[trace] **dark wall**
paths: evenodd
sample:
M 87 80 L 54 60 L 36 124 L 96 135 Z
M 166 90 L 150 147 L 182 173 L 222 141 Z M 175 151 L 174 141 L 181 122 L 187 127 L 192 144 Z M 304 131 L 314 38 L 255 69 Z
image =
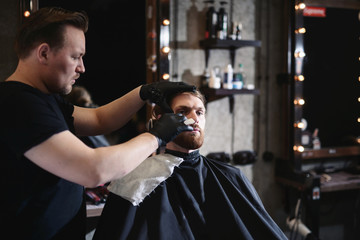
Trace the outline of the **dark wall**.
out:
M 39 7 L 52 6 L 59 6 L 73 10 L 82 10 L 86 11 L 90 18 L 89 29 L 86 35 L 86 48 L 87 52 L 84 58 L 86 71 L 80 78 L 77 84 L 85 86 L 91 93 L 95 102 L 100 105 L 107 103 L 123 95 L 138 86 L 146 82 L 145 29 L 145 0 L 138 1 L 128 0 L 79 0 L 75 1 L 69 0 L 39 0 Z
M 13 44 L 16 32 L 16 29 L 18 25 L 18 5 L 17 1 L 11 0 L 1 0 L 0 3 L 0 63 L 0 81 L 4 81 L 15 69 L 17 64 L 17 58 L 13 49 Z
M 146 75 L 145 12 L 145 0 L 136 1 L 130 0 L 62 0 L 39 0 L 39 7 L 52 6 L 60 6 L 67 9 L 74 10 L 81 10 L 86 12 L 90 19 L 88 32 L 86 34 L 86 55 L 84 56 L 85 72 L 76 83 L 86 87 L 92 95 L 94 102 L 99 105 L 105 104 L 120 97 L 140 85 L 146 83 Z M 112 134 L 112 144 L 123 142 L 128 140 L 142 132 L 142 126 L 146 119 L 146 109 L 144 106 L 138 113 L 136 118 L 117 131 Z
M 87 52 L 84 58 L 86 71 L 80 78 L 76 84 L 84 86 L 91 92 L 95 104 L 102 105 L 111 101 L 125 94 L 136 87 L 146 82 L 146 64 L 145 25 L 145 0 L 136 1 L 130 0 L 54 0 L 39 0 L 39 7 L 52 6 L 59 6 L 73 10 L 82 10 L 86 11 L 90 19 L 89 30 L 86 34 L 86 48 Z M 0 81 L 4 81 L 15 69 L 17 65 L 17 58 L 13 49 L 13 44 L 19 22 L 18 0 L 0 0 Z M 119 130 L 119 137 L 115 142 L 122 142 L 127 140 L 137 134 L 136 127 L 132 121 L 123 128 Z M 138 114 L 137 118 L 140 122 L 145 121 L 146 115 L 145 106 Z
M 86 69 L 86 73 L 79 79 L 78 84 L 87 87 L 92 94 L 95 102 L 100 105 L 104 104 L 114 99 L 123 95 L 132 89 L 146 82 L 145 29 L 145 0 L 138 1 L 128 0 L 78 0 L 74 1 L 70 0 L 39 0 L 39 7 L 52 6 L 60 6 L 74 10 L 83 10 L 87 12 L 90 18 L 90 26 L 87 35 L 87 53 L 84 59 Z M 14 0 L 0 0 L 0 45 L 1 49 L 0 60 L 0 81 L 4 80 L 15 70 L 17 63 L 17 58 L 13 49 L 13 44 L 19 21 L 18 1 Z

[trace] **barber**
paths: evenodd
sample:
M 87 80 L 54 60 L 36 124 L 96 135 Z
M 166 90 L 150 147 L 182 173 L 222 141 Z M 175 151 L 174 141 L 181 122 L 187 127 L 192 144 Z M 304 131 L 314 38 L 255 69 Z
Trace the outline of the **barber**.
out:
M 165 144 L 182 132 L 193 128 L 184 124 L 185 117 L 171 113 L 164 115 L 149 133 L 144 133 L 122 144 L 93 149 L 85 145 L 77 136 L 89 136 L 109 133 L 125 125 L 147 100 L 166 107 L 166 95 L 176 92 L 194 91 L 194 87 L 182 83 L 160 82 L 137 87 L 122 97 L 96 109 L 77 107 L 65 101 L 60 95 L 70 93 L 72 86 L 85 70 L 83 59 L 85 52 L 85 33 L 88 27 L 88 18 L 85 13 L 68 11 L 60 8 L 42 8 L 25 20 L 16 37 L 15 49 L 19 59 L 15 72 L 0 84 L 0 106 L 1 112 L 0 123 L 1 195 L 0 232 L 10 239 L 84 239 L 85 235 L 86 209 L 83 195 L 85 187 L 95 187 L 99 185 L 124 176 L 135 168 L 161 145 Z

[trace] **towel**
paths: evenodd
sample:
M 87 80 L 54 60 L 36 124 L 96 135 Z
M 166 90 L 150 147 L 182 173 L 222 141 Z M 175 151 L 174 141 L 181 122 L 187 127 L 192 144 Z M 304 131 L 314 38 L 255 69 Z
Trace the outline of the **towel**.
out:
M 134 206 L 138 206 L 142 202 L 144 198 L 152 192 L 157 186 L 171 176 L 173 172 L 175 167 L 179 166 L 183 161 L 183 159 L 169 154 L 161 154 L 150 157 L 143 161 L 139 166 L 129 173 L 122 178 L 112 181 L 108 187 L 109 191 L 131 202 Z

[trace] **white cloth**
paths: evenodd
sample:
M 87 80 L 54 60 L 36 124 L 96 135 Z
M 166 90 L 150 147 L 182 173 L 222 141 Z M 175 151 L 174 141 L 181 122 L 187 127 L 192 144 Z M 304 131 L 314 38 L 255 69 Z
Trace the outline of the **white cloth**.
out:
M 149 195 L 159 184 L 167 179 L 173 172 L 174 168 L 180 165 L 183 161 L 183 159 L 169 154 L 162 154 L 160 155 L 156 155 L 145 160 L 136 168 L 122 178 L 111 182 L 108 187 L 109 191 L 131 202 L 135 206 L 139 205 L 147 195 Z

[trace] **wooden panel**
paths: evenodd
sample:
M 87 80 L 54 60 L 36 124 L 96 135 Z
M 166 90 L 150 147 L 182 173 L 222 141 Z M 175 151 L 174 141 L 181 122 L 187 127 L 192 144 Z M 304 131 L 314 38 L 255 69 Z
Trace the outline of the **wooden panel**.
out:
M 351 146 L 347 147 L 343 147 L 329 148 L 324 148 L 316 150 L 305 150 L 302 154 L 302 159 L 305 160 L 313 159 L 326 158 L 346 157 L 349 156 L 360 156 L 360 147 L 358 146 Z

